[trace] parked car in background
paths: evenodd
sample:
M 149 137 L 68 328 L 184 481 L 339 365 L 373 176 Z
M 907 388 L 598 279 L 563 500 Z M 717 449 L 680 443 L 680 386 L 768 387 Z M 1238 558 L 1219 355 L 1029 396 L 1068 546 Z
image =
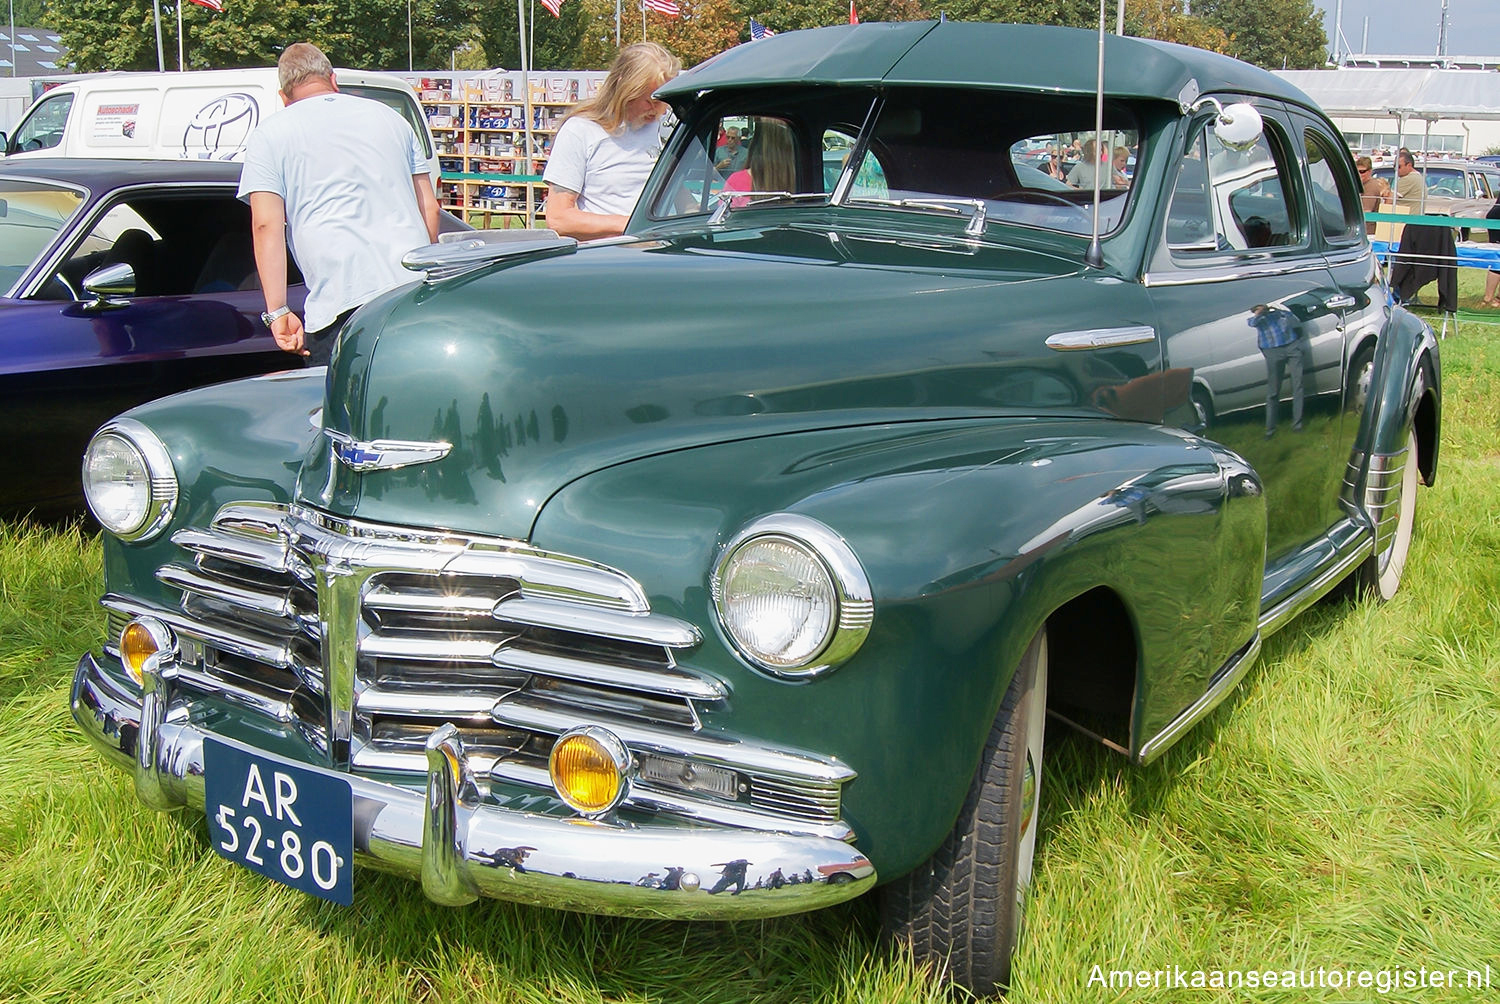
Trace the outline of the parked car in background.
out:
M 71 158 L 5 161 L 0 169 L 0 415 L 10 432 L 10 475 L 0 483 L 0 515 L 76 510 L 82 502 L 78 468 L 89 437 L 107 419 L 133 405 L 189 387 L 297 365 L 274 342 L 259 316 L 264 307 L 254 264 L 248 205 L 235 198 L 241 165 L 228 163 L 127 161 Z M 292 262 L 289 299 L 299 310 L 306 291 Z
M 661 88 L 679 120 L 622 238 L 580 245 L 542 231 L 440 243 L 407 256 L 426 281 L 377 298 L 355 314 L 327 371 L 236 381 L 140 406 L 103 427 L 87 449 L 86 488 L 103 536 L 108 641 L 79 660 L 71 698 L 75 721 L 149 806 L 201 811 L 218 854 L 314 895 L 351 903 L 358 863 L 408 875 L 445 905 L 490 896 L 574 910 L 665 918 L 758 918 L 817 908 L 874 890 L 890 940 L 980 994 L 1007 982 L 1037 848 L 1048 714 L 1137 763 L 1154 761 L 1231 692 L 1270 635 L 1343 582 L 1388 598 L 1402 582 L 1420 483 L 1436 478 L 1441 407 L 1439 349 L 1430 327 L 1390 302 L 1366 238 L 1354 165 L 1336 128 L 1300 91 L 1271 74 L 1212 52 L 1110 35 L 1098 101 L 1096 33 L 1055 27 L 929 22 L 864 24 L 785 33 L 731 49 Z M 1111 141 L 1138 151 L 1129 187 L 1066 188 L 1013 157 L 1015 146 L 1094 129 L 1098 107 Z M 783 182 L 726 192 L 712 158 L 724 122 L 751 122 Z
M 1463 160 L 1428 160 L 1416 165 L 1418 172 L 1424 174 L 1427 194 L 1422 210 L 1425 214 L 1477 218 L 1483 218 L 1500 196 L 1500 173 L 1493 164 Z M 1393 163 L 1375 167 L 1374 174 L 1394 187 L 1396 182 L 1395 167 Z
M 27 110 L 8 138 L 0 134 L 5 157 L 88 157 L 242 161 L 248 137 L 260 121 L 282 109 L 276 67 L 267 67 L 163 73 L 138 72 L 83 75 L 45 91 Z M 394 74 L 338 69 L 335 77 L 342 92 L 379 101 L 401 114 L 415 132 L 430 162 L 435 184 L 439 168 L 434 141 L 412 86 Z

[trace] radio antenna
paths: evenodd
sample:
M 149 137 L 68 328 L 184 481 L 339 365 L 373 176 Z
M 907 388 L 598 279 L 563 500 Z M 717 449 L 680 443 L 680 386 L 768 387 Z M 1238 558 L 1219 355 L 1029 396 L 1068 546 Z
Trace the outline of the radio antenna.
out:
M 1103 268 L 1103 259 L 1099 236 L 1100 228 L 1100 168 L 1102 148 L 1102 125 L 1106 0 L 1099 0 L 1098 43 L 1094 140 L 1092 233 L 1089 246 L 1084 257 L 1084 264 L 1093 268 Z

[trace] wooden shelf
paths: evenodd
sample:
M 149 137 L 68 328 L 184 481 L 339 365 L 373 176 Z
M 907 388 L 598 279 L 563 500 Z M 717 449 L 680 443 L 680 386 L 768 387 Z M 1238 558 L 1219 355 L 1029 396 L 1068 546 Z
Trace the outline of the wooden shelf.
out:
M 525 155 L 525 94 L 518 77 L 472 76 L 438 73 L 411 78 L 438 145 L 441 167 L 439 204 L 477 226 L 512 225 L 536 226 L 545 197 L 545 186 L 540 177 L 550 154 L 551 141 L 564 112 L 576 102 L 540 96 L 535 76 L 531 86 L 533 120 L 546 123 L 528 130 L 534 141 L 531 158 Z M 549 90 L 560 79 L 564 90 L 584 93 L 597 88 L 605 74 L 592 71 L 565 75 L 544 74 Z M 505 118 L 516 122 L 507 126 L 469 124 L 481 118 Z M 504 144 L 508 150 L 483 149 Z M 497 166 L 513 168 L 509 171 L 488 169 Z M 434 117 L 445 124 L 432 125 Z M 532 173 L 522 173 L 529 163 Z

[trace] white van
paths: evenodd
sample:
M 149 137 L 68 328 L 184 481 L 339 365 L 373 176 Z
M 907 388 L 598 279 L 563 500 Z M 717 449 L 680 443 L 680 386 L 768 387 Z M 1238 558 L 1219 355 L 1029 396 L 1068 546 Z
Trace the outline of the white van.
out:
M 248 136 L 262 119 L 281 110 L 276 67 L 162 73 L 128 72 L 80 76 L 45 92 L 33 103 L 9 137 L 0 134 L 6 157 L 71 156 L 160 159 L 242 160 Z M 341 92 L 377 100 L 396 110 L 411 125 L 428 157 L 435 184 L 439 170 L 435 145 L 412 86 L 394 74 L 338 69 L 334 77 Z

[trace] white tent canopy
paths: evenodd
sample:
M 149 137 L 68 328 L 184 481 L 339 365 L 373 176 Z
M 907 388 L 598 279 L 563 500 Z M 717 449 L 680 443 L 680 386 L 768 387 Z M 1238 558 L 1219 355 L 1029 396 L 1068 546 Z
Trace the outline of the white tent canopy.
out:
M 1276 74 L 1302 90 L 1330 116 L 1387 117 L 1432 121 L 1445 120 L 1500 120 L 1500 73 L 1473 70 L 1344 68 L 1335 70 L 1280 70 Z

